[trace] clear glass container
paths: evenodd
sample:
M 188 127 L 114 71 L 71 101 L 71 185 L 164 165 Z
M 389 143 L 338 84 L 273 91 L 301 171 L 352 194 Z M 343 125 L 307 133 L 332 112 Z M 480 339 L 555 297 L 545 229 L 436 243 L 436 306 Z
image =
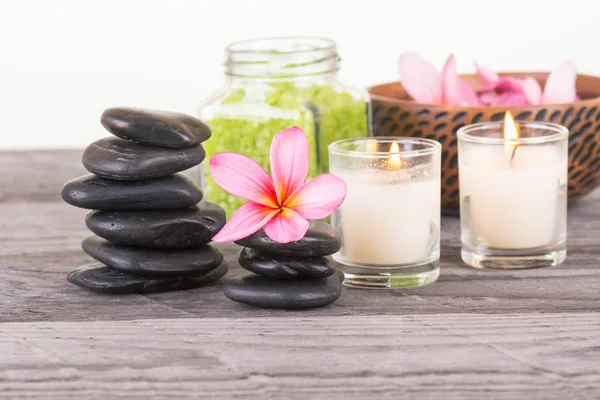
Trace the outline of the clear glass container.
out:
M 310 164 L 309 177 L 328 170 L 328 160 L 327 147 L 330 143 L 344 138 L 368 136 L 371 130 L 370 105 L 367 92 L 341 83 L 337 78 L 340 62 L 335 42 L 328 39 L 293 37 L 289 38 L 271 38 L 250 40 L 233 43 L 226 48 L 225 86 L 200 106 L 199 117 L 212 128 L 213 136 L 204 145 L 208 157 L 220 152 L 236 152 L 250 157 L 269 170 L 269 152 L 271 140 L 276 133 L 289 127 L 298 126 L 307 134 L 310 145 Z M 206 164 L 204 185 L 207 199 L 224 207 L 229 217 L 244 201 L 225 192 L 212 181 Z
M 458 145 L 462 258 L 466 264 L 478 268 L 511 269 L 533 268 L 556 265 L 564 261 L 566 254 L 566 229 L 568 150 L 568 129 L 564 126 L 541 122 L 517 122 L 519 137 L 507 140 L 504 136 L 504 125 L 501 121 L 465 126 L 457 131 Z
M 342 238 L 342 249 L 332 256 L 345 275 L 344 284 L 348 286 L 375 288 L 394 288 L 420 286 L 435 281 L 439 275 L 441 144 L 433 140 L 417 138 L 378 138 L 341 140 L 330 145 L 330 173 L 339 177 L 346 182 L 348 193 L 344 202 L 332 216 L 332 223 Z

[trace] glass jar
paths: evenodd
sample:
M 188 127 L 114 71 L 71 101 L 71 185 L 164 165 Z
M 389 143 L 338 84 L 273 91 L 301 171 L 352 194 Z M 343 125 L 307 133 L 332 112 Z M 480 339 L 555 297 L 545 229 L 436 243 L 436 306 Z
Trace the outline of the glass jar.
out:
M 200 106 L 199 117 L 211 127 L 213 134 L 211 139 L 204 143 L 208 158 L 219 152 L 236 152 L 252 158 L 269 171 L 269 157 L 271 140 L 277 132 L 293 126 L 298 126 L 307 134 L 310 146 L 310 162 L 309 177 L 328 171 L 328 145 L 335 141 L 347 138 L 368 136 L 371 130 L 370 103 L 366 91 L 348 86 L 339 82 L 337 76 L 340 61 L 335 42 L 327 39 L 294 37 L 290 38 L 271 38 L 250 40 L 233 43 L 226 48 L 226 78 L 224 87 Z M 207 198 L 223 207 L 229 216 L 245 201 L 229 194 L 216 185 L 210 176 L 209 168 L 206 162 L 205 177 L 203 184 Z

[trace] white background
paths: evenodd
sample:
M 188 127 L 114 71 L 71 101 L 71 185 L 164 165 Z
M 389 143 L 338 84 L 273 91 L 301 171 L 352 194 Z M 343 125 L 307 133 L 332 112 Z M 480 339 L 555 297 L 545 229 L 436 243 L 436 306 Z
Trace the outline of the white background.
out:
M 22 148 L 83 147 L 92 140 L 106 135 L 98 121 L 102 110 L 110 106 L 127 105 L 195 113 L 197 104 L 220 86 L 223 80 L 223 48 L 229 42 L 255 37 L 301 35 L 324 36 L 337 41 L 342 58 L 342 79 L 349 83 L 364 86 L 397 79 L 396 61 L 399 54 L 406 51 L 418 52 L 440 67 L 450 51 L 456 55 L 460 72 L 472 72 L 472 59 L 481 60 L 497 70 L 549 70 L 567 58 L 575 59 L 580 72 L 600 75 L 600 0 L 492 1 L 484 0 L 394 1 L 372 0 L 260 0 L 119 1 L 51 0 L 46 1 L 0 0 L 0 148 Z

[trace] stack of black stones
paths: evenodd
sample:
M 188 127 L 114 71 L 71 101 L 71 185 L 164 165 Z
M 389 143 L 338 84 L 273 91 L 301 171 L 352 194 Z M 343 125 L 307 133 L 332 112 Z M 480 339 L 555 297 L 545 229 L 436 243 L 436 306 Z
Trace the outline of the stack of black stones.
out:
M 271 240 L 262 230 L 235 243 L 244 246 L 238 258 L 241 266 L 252 273 L 228 281 L 223 285 L 224 294 L 231 300 L 264 308 L 301 309 L 321 307 L 335 302 L 340 297 L 343 274 L 335 269 L 333 260 L 329 256 L 340 249 L 341 241 L 334 228 L 323 222 L 312 222 L 305 236 L 297 242 L 282 244 Z
M 82 158 L 85 168 L 93 173 L 67 182 L 62 191 L 62 197 L 68 203 L 77 207 L 94 210 L 86 216 L 86 225 L 95 234 L 82 242 L 83 251 L 99 262 L 79 267 L 68 275 L 69 282 L 93 291 L 113 294 L 144 293 L 194 288 L 215 281 L 227 273 L 228 267 L 219 251 L 208 244 L 225 224 L 225 212 L 221 207 L 201 200 L 203 195 L 199 187 L 181 172 L 199 164 L 205 159 L 205 153 L 201 143 L 212 136 L 209 127 L 194 117 L 176 113 L 127 108 L 111 108 L 104 112 L 101 119 L 103 126 L 115 136 L 98 140 L 87 147 Z

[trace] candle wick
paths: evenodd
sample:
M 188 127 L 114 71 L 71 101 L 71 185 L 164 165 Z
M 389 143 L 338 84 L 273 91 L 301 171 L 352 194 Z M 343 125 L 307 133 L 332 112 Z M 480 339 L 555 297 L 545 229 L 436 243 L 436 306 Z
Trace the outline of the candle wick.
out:
M 511 154 L 510 161 L 511 166 L 514 160 L 515 156 L 518 145 L 519 144 L 515 144 L 513 147 Z

